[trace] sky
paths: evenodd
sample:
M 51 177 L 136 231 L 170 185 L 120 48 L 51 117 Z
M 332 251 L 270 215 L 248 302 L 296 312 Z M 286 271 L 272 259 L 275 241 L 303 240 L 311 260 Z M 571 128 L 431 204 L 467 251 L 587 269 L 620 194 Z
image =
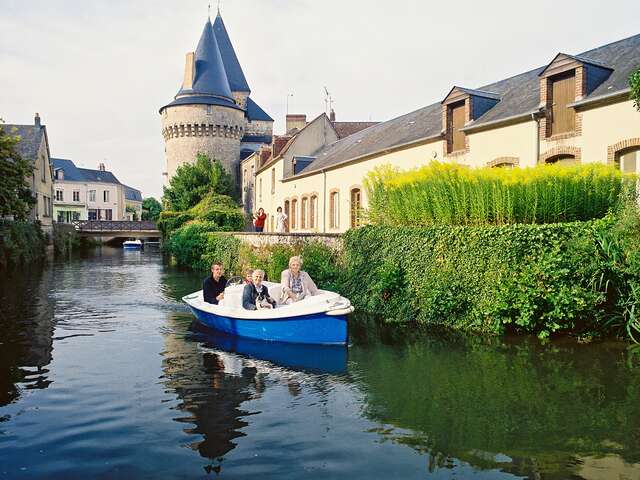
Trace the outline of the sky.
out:
M 338 121 L 384 121 L 442 100 L 454 85 L 475 88 L 544 65 L 559 52 L 577 53 L 640 33 L 640 2 L 636 0 L 488 1 L 435 2 L 426 0 L 221 0 L 220 10 L 255 101 L 276 120 L 273 133 L 283 133 L 287 99 L 290 113 L 305 113 L 309 119 L 325 110 L 325 86 L 331 94 Z M 208 0 L 0 0 L 0 117 L 8 123 L 31 124 L 37 111 L 47 128 L 52 157 L 72 159 L 79 167 L 96 168 L 101 161 L 124 183 L 142 190 L 143 196 L 161 197 L 164 166 L 164 149 L 159 108 L 172 100 L 182 84 L 185 53 L 194 51 L 207 18 Z M 218 2 L 211 0 L 212 19 Z

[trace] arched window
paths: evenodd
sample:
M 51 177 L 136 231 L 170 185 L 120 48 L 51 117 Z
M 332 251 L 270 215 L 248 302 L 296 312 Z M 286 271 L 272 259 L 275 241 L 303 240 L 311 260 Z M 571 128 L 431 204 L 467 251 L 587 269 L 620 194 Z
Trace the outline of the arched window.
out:
M 361 192 L 360 188 L 353 188 L 350 193 L 350 224 L 351 228 L 355 228 L 360 225 L 361 219 Z
M 301 200 L 300 221 L 300 228 L 302 229 L 306 229 L 307 227 L 308 202 L 308 198 L 304 196 Z
M 290 219 L 289 221 L 290 215 L 290 203 L 288 199 L 284 203 L 284 214 L 285 214 L 287 218 L 285 221 L 285 231 L 289 232 Z
M 628 149 L 617 152 L 615 159 L 616 165 L 620 168 L 623 173 L 640 173 L 640 147 L 633 147 Z
M 274 232 L 274 215 L 270 215 L 270 227 L 269 231 L 272 232 Z
M 290 222 L 291 230 L 295 230 L 297 227 L 296 216 L 297 218 L 297 198 L 296 200 L 295 198 L 291 200 L 291 209 Z
M 309 228 L 312 229 L 316 228 L 317 208 L 317 195 L 312 195 L 310 199 L 309 220 Z
M 546 161 L 547 164 L 552 164 L 569 165 L 577 163 L 577 161 L 574 155 L 566 154 L 561 154 L 548 158 Z
M 330 217 L 330 228 L 335 229 L 339 228 L 339 191 L 334 191 L 330 193 L 329 203 Z

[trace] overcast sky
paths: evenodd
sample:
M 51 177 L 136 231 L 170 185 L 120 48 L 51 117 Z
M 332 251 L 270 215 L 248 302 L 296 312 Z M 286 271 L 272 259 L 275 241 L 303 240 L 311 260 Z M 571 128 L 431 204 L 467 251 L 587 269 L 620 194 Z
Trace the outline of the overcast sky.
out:
M 546 64 L 558 52 L 577 53 L 639 33 L 640 0 L 530 1 L 461 1 L 393 0 L 221 0 L 221 12 L 255 100 L 275 119 L 275 134 L 283 131 L 287 93 L 292 93 L 288 111 L 314 116 L 324 111 L 324 85 L 331 92 L 338 120 L 386 120 L 441 100 L 454 84 L 474 88 Z M 32 124 L 34 112 L 38 112 L 47 126 L 52 156 L 71 159 L 78 165 L 94 169 L 102 161 L 124 183 L 141 189 L 144 196 L 161 196 L 164 159 L 159 107 L 171 101 L 181 85 L 185 53 L 194 50 L 207 17 L 207 0 L 102 0 L 0 0 L 0 117 L 8 123 Z M 218 2 L 212 1 L 212 17 Z

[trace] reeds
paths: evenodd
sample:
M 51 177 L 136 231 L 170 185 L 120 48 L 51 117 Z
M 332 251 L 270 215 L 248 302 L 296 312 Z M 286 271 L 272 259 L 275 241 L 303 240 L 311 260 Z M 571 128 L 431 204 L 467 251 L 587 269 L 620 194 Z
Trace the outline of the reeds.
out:
M 586 220 L 603 217 L 609 210 L 618 204 L 625 183 L 632 189 L 635 185 L 635 180 L 626 181 L 617 167 L 598 164 L 574 165 L 542 165 L 531 168 L 490 168 L 474 169 L 460 165 L 433 162 L 426 167 L 402 172 L 387 166 L 372 171 L 365 180 L 369 201 L 369 218 L 373 223 L 392 225 L 501 225 L 519 223 L 537 224 Z

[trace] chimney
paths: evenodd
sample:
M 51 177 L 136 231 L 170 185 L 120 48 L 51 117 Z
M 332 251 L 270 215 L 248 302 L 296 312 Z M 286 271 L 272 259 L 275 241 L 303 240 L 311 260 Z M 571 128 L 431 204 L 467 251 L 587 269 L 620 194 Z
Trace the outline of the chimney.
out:
M 287 133 L 294 129 L 301 130 L 306 124 L 306 114 L 286 114 L 286 133 Z
M 183 89 L 187 90 L 191 90 L 193 88 L 193 84 L 195 76 L 195 52 L 188 52 L 186 55 L 186 59 L 184 75 Z
M 34 125 L 37 127 L 41 127 L 41 120 L 39 115 L 36 111 L 34 121 Z
M 101 171 L 105 171 L 105 164 L 103 163 L 99 163 L 98 168 Z
M 330 116 L 329 118 L 332 123 L 335 123 L 336 119 L 335 112 L 332 108 L 330 111 Z

